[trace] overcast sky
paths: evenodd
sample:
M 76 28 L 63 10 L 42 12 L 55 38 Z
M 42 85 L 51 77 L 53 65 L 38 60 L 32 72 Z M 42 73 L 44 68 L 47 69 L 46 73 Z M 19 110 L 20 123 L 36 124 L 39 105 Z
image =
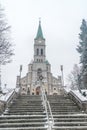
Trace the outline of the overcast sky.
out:
M 14 45 L 15 52 L 14 50 L 15 56 L 13 56 L 13 62 L 7 65 L 3 66 L 2 67 L 2 87 L 5 83 L 9 87 L 15 87 L 16 81 L 16 76 L 19 75 L 19 68 L 22 63 L 23 67 L 22 76 L 26 75 L 28 69 L 28 65 L 33 58 L 34 50 L 33 52 L 34 39 L 36 35 L 39 21 L 39 17 L 41 17 L 41 22 L 44 38 L 45 36 L 46 42 L 46 56 L 48 61 L 50 62 L 52 69 L 51 69 L 54 76 L 57 76 L 61 74 L 60 69 L 60 65 L 64 65 L 64 76 L 65 82 L 66 84 L 66 79 L 68 74 L 69 74 L 72 69 L 74 64 L 79 64 L 79 55 L 76 50 L 76 48 L 79 43 L 79 39 L 78 35 L 80 32 L 80 27 L 83 17 L 86 21 L 87 19 L 87 0 L 0 0 L 0 2 L 2 6 L 5 10 L 6 17 L 8 21 L 9 25 L 11 25 L 11 32 L 12 41 L 15 46 Z

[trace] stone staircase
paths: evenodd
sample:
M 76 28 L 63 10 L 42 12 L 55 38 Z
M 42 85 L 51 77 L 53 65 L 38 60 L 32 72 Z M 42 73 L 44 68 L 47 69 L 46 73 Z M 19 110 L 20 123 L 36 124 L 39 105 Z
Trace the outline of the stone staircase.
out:
M 40 95 L 37 96 L 33 95 L 21 95 L 23 96 L 18 96 L 5 111 L 0 117 L 0 130 L 87 130 L 87 114 L 86 114 L 80 110 L 76 104 L 71 100 L 69 98 L 67 95 L 48 95 L 47 98 L 50 104 L 53 117 L 54 121 L 54 125 L 53 125 L 52 129 L 48 129 L 48 125 L 47 118 L 45 110 L 43 106 L 42 100 Z M 49 110 L 48 108 L 48 112 L 49 114 Z
M 47 97 L 50 103 L 52 113 L 54 120 L 54 125 L 52 129 L 53 130 L 87 130 L 87 114 L 83 113 L 73 101 L 69 99 L 69 98 L 66 94 L 65 96 L 61 95 L 57 95 L 53 96 L 54 95 L 51 95 L 47 96 Z
M 17 97 L 16 100 L 14 100 L 12 104 L 7 108 L 2 116 L 0 116 L 0 130 L 47 130 L 47 119 L 45 111 L 42 104 L 41 96 L 37 96 L 33 95 L 34 96 L 30 95 L 32 96 L 27 95 L 24 95 Z

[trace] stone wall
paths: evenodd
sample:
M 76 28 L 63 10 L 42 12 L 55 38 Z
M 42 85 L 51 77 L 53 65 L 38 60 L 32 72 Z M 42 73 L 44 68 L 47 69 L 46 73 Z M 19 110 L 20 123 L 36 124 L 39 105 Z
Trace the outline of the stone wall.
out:
M 87 112 L 87 101 L 82 101 L 76 96 L 78 95 L 75 95 L 71 90 L 68 94 L 71 99 L 78 105 L 79 109 L 81 109 L 83 111 Z
M 0 101 L 0 114 L 2 114 L 5 108 L 5 103 Z

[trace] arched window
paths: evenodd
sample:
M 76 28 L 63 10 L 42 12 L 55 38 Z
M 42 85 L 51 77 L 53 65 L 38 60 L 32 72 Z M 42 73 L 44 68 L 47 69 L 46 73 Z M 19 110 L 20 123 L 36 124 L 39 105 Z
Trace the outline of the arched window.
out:
M 53 89 L 56 90 L 56 88 Z
M 43 55 L 43 49 L 41 49 L 41 55 Z
M 39 55 L 39 50 L 38 48 L 36 54 Z

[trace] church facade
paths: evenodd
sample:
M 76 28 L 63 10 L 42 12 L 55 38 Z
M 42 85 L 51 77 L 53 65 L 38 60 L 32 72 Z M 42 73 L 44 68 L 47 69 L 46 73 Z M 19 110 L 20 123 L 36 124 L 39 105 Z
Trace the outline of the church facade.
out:
M 46 58 L 46 52 L 45 37 L 44 39 L 43 34 L 41 26 L 41 21 L 39 21 L 39 24 L 37 34 L 35 39 L 34 40 L 34 59 L 28 66 L 28 71 L 25 77 L 17 76 L 16 87 L 20 87 L 20 93 L 22 94 L 39 95 L 40 95 L 41 91 L 41 87 L 44 87 L 45 93 L 49 95 L 56 94 L 61 94 L 62 90 L 61 76 L 58 76 L 57 78 L 52 75 L 51 70 L 51 66 L 47 59 Z

